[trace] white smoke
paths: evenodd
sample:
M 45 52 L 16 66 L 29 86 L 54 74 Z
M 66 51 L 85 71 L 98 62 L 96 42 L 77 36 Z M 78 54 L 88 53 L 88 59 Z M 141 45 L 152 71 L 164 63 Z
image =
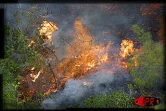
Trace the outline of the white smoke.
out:
M 54 99 L 46 99 L 42 102 L 41 107 L 45 109 L 64 109 L 77 104 L 82 104 L 82 101 L 86 99 L 92 95 L 96 96 L 99 94 L 105 94 L 106 92 L 110 93 L 110 88 L 114 90 L 114 91 L 119 90 L 127 91 L 127 87 L 124 83 L 128 80 L 130 79 L 128 73 L 125 71 L 121 69 L 117 69 L 116 71 L 109 72 L 109 73 L 103 70 L 100 69 L 105 67 L 99 67 L 97 72 L 89 73 L 87 77 L 77 80 L 72 79 L 68 79 L 65 85 L 64 89 L 58 91 L 58 92 L 51 94 Z M 105 68 L 105 69 L 109 70 L 107 69 L 111 70 L 112 66 Z
M 51 95 L 56 97 L 54 98 L 56 99 L 45 99 L 42 103 L 42 108 L 47 109 L 57 109 L 68 108 L 66 107 L 72 105 L 77 104 L 81 104 L 81 101 L 85 99 L 91 95 L 96 95 L 101 92 L 108 91 L 110 87 L 109 88 L 109 83 L 113 82 L 114 78 L 114 75 L 106 72 L 104 71 L 101 71 L 97 72 L 91 76 L 87 78 L 79 79 L 81 80 L 68 79 L 66 83 L 65 87 L 62 91 L 56 92 L 58 93 Z M 85 82 L 90 85 L 83 84 L 84 82 Z

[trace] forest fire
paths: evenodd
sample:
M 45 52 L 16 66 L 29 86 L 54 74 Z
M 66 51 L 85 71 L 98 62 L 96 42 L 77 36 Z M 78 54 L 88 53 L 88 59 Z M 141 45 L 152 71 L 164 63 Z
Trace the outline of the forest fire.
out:
M 113 3 L 107 4 L 104 3 L 100 4 L 31 4 L 13 4 L 5 6 L 5 42 L 5 59 L 0 61 L 1 66 L 2 66 L 0 71 L 3 75 L 3 93 L 4 109 L 25 109 L 30 108 L 39 109 L 65 109 L 69 107 L 107 107 L 111 108 L 122 107 L 137 107 L 129 104 L 132 98 L 143 93 L 152 95 L 160 98 L 164 95 L 158 90 L 162 88 L 163 84 L 161 75 L 163 74 L 163 55 L 162 57 L 163 49 L 164 24 L 163 15 L 163 3 L 158 3 L 146 4 L 142 3 L 138 4 L 121 4 Z M 124 98 L 120 98 L 115 95 L 125 95 Z M 122 104 L 121 99 L 125 99 Z M 91 101 L 96 101 L 90 105 Z M 101 102 L 100 99 L 107 102 Z M 113 99 L 118 101 L 115 103 Z M 162 45 L 159 44 L 160 41 Z
M 102 43 L 98 44 L 93 44 L 93 40 L 92 37 L 85 26 L 84 27 L 81 19 L 74 21 L 74 27 L 76 32 L 74 38 L 73 42 L 69 44 L 65 47 L 66 49 L 66 53 L 65 58 L 56 65 L 53 69 L 52 74 L 56 77 L 51 77 L 51 81 L 53 80 L 49 86 L 45 85 L 42 85 L 42 87 L 49 87 L 44 92 L 44 94 L 50 94 L 51 92 L 55 92 L 59 90 L 59 88 L 64 87 L 64 86 L 66 82 L 69 78 L 79 79 L 85 77 L 85 75 L 89 73 L 87 72 L 92 72 L 97 69 L 100 65 L 107 65 L 111 63 L 111 58 L 110 60 L 108 52 L 110 48 L 110 46 L 114 43 L 110 41 L 105 45 Z M 124 60 L 134 51 L 133 47 L 134 45 L 133 41 L 129 40 L 122 40 L 120 51 L 119 55 L 121 56 L 123 60 L 121 62 L 122 68 L 127 68 L 127 62 Z M 37 71 L 39 72 L 35 75 L 34 71 L 35 67 L 31 68 L 32 72 L 31 72 L 30 76 L 32 80 L 32 82 L 35 82 L 38 77 L 39 79 L 40 74 L 43 73 L 43 70 Z M 51 27 L 48 24 L 46 21 L 42 23 L 43 28 L 39 31 L 41 35 L 41 32 L 47 33 L 47 29 L 45 26 Z M 114 72 L 115 69 L 116 71 L 116 66 L 115 66 L 109 71 L 108 69 L 108 72 Z M 83 85 L 87 86 L 92 84 L 87 82 L 83 82 Z M 46 25 L 43 24 L 46 23 Z
M 84 28 L 81 20 L 76 20 L 74 24 L 74 26 L 76 30 L 76 35 L 74 40 L 73 43 L 69 44 L 66 48 L 66 59 L 60 63 L 59 64 L 57 67 L 58 70 L 61 75 L 64 71 L 65 68 L 66 70 L 65 75 L 69 78 L 77 78 L 81 77 L 86 73 L 91 70 L 94 69 L 102 63 L 106 62 L 108 59 L 108 53 L 107 53 L 110 46 L 112 42 L 109 42 L 106 47 L 102 44 L 98 45 L 99 46 L 94 46 L 92 43 L 92 38 L 85 27 Z M 66 66 L 68 67 L 63 67 Z
M 93 42 L 92 37 L 89 33 L 86 27 L 83 26 L 82 21 L 83 20 L 77 20 L 74 22 L 74 26 L 76 31 L 74 39 L 72 43 L 67 45 L 65 48 L 66 48 L 66 54 L 63 60 L 58 63 L 55 67 L 51 66 L 51 64 L 47 67 L 51 68 L 49 72 L 42 69 L 37 72 L 35 71 L 35 67 L 30 68 L 30 72 L 25 78 L 29 87 L 29 89 L 32 89 L 38 92 L 42 92 L 44 94 L 49 94 L 53 92 L 55 92 L 59 90 L 59 88 L 64 87 L 66 81 L 70 78 L 78 79 L 83 77 L 89 72 L 93 72 L 99 66 L 109 62 L 110 61 L 108 52 L 111 44 L 114 44 L 110 41 L 105 45 L 102 43 L 98 45 L 92 44 Z M 39 30 L 40 34 L 48 37 L 48 40 L 52 40 L 52 34 L 49 33 L 50 35 L 48 36 L 48 32 L 54 33 L 52 32 L 58 29 L 58 28 L 54 26 L 53 30 L 52 27 L 47 21 L 43 21 L 43 22 L 41 26 L 43 27 Z M 92 84 L 88 82 L 83 82 L 83 85 L 87 86 Z M 31 41 L 31 42 L 28 46 L 32 46 L 33 41 Z M 49 22 L 53 25 L 55 23 Z M 44 81 L 51 81 L 46 83 Z M 39 79 L 38 80 L 38 81 L 35 80 Z
M 57 63 L 58 64 L 54 67 L 50 66 L 48 67 L 52 67 L 51 72 L 44 71 L 43 69 L 36 72 L 34 67 L 30 68 L 31 72 L 29 75 L 32 83 L 30 83 L 32 88 L 30 89 L 34 89 L 37 91 L 42 92 L 45 94 L 49 94 L 53 92 L 58 92 L 59 88 L 64 87 L 65 84 L 68 79 L 72 78 L 76 79 L 80 79 L 84 77 L 88 72 L 92 72 L 96 70 L 99 66 L 107 65 L 111 63 L 111 59 L 109 55 L 110 46 L 114 43 L 110 41 L 105 45 L 104 43 L 97 44 L 93 44 L 93 40 L 92 37 L 85 26 L 83 26 L 83 23 L 81 19 L 77 19 L 74 23 L 75 33 L 74 39 L 72 43 L 66 45 L 65 50 L 66 48 L 66 53 L 64 59 Z M 120 61 L 122 68 L 127 68 L 127 63 L 126 58 L 132 54 L 134 50 L 134 48 L 133 50 L 134 45 L 133 41 L 129 40 L 122 40 L 119 56 L 123 58 Z M 41 36 L 42 35 L 47 36 L 51 42 L 53 30 L 54 31 L 58 29 L 54 23 L 52 22 L 43 21 L 42 26 L 41 24 L 42 28 L 39 31 Z M 42 82 L 41 88 L 36 85 L 41 84 L 42 80 L 42 78 L 46 78 L 46 75 L 50 83 L 46 84 Z M 114 73 L 112 72 L 116 71 L 116 66 L 112 66 L 112 70 L 105 69 L 105 71 L 109 73 Z M 93 83 L 85 82 L 81 83 L 85 86 L 93 85 L 91 84 Z M 31 41 L 30 45 L 32 45 L 33 41 Z M 34 87 L 36 87 L 40 88 L 38 90 Z M 36 80 L 39 78 L 38 82 Z M 36 84 L 35 86 L 31 84 Z M 137 66 L 137 63 L 134 64 Z M 54 27 L 51 26 L 54 25 Z M 40 74 L 43 73 L 42 75 Z

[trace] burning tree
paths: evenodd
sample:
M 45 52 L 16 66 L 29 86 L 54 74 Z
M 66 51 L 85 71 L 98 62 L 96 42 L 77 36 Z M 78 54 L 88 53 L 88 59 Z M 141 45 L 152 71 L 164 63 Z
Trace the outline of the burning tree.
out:
M 41 20 L 43 20 L 44 21 L 41 15 L 37 16 L 35 15 L 37 15 L 35 10 L 40 11 L 35 7 L 31 7 L 30 5 L 30 8 L 26 10 L 22 9 L 18 9 L 14 15 L 16 18 L 18 24 L 19 21 L 18 27 L 23 23 L 22 21 L 22 17 L 25 17 L 24 22 L 27 22 L 26 26 L 22 29 L 18 28 L 13 28 L 9 26 L 5 26 L 5 58 L 4 60 L 0 60 L 1 67 L 0 71 L 3 75 L 3 101 L 4 108 L 12 109 L 19 108 L 25 108 L 27 104 L 32 105 L 30 104 L 34 104 L 32 100 L 36 100 L 38 95 L 34 95 L 36 89 L 37 91 L 41 91 L 38 89 L 42 89 L 38 83 L 38 87 L 34 90 L 35 84 L 32 84 L 39 80 L 37 78 L 45 74 L 46 70 L 45 57 L 41 56 L 45 54 L 47 54 L 51 52 L 47 47 L 43 47 L 44 42 L 42 38 L 39 38 L 39 33 L 37 28 Z M 56 28 L 55 26 L 54 29 Z M 39 98 L 40 99 L 41 95 Z
M 86 27 L 83 27 L 82 20 L 76 20 L 74 24 L 74 26 L 76 30 L 76 34 L 74 39 L 72 43 L 67 45 L 66 48 L 66 53 L 65 57 L 62 61 L 58 63 L 54 70 L 55 73 L 59 80 L 63 81 L 62 82 L 58 81 L 56 82 L 60 83 L 60 87 L 64 86 L 65 82 L 67 79 L 68 78 L 73 78 L 78 79 L 76 78 L 84 77 L 84 75 L 90 71 L 94 70 L 95 68 L 103 63 L 107 62 L 109 58 L 108 57 L 108 51 L 109 47 L 111 44 L 111 42 L 108 43 L 106 47 L 102 44 L 96 46 L 91 43 L 93 43 L 92 38 L 88 31 Z M 59 87 L 58 85 L 57 87 Z
M 51 92 L 55 92 L 60 89 L 58 88 L 64 87 L 66 80 L 70 78 L 74 78 L 77 79 L 83 77 L 89 72 L 94 70 L 99 66 L 108 62 L 109 62 L 108 52 L 109 48 L 112 43 L 110 40 L 106 46 L 103 44 L 95 45 L 94 46 L 92 37 L 89 33 L 86 27 L 83 26 L 82 21 L 83 20 L 79 19 L 74 22 L 74 27 L 76 31 L 76 33 L 73 42 L 69 44 L 67 44 L 66 49 L 66 53 L 65 57 L 61 60 L 58 59 L 55 52 L 53 48 L 52 37 L 53 30 L 54 31 L 59 30 L 55 23 L 47 21 L 43 21 L 41 25 L 41 28 L 39 28 L 39 32 L 40 38 L 38 39 L 43 41 L 39 44 L 38 40 L 33 40 L 29 43 L 28 47 L 34 47 L 41 55 L 41 59 L 45 61 L 45 64 L 49 64 L 47 65 L 43 65 L 38 69 L 34 71 L 33 70 L 35 69 L 34 65 L 31 69 L 31 70 L 27 76 L 25 78 L 28 80 L 24 80 L 28 83 L 28 86 L 31 90 L 44 93 L 45 94 L 50 94 Z M 51 81 L 50 83 L 46 83 L 46 81 Z

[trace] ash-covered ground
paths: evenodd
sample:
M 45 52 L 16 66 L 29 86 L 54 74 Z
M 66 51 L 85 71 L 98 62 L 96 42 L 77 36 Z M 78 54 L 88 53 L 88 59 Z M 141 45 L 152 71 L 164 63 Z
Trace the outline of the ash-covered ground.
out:
M 41 7 L 41 10 L 48 9 L 48 15 L 43 17 L 50 21 L 56 23 L 59 28 L 59 31 L 54 32 L 53 36 L 53 40 L 55 48 L 59 50 L 58 55 L 59 58 L 63 58 L 65 54 L 64 50 L 64 46 L 72 41 L 75 30 L 73 26 L 74 21 L 78 18 L 81 18 L 83 21 L 83 25 L 87 27 L 89 32 L 93 38 L 94 42 L 97 46 L 97 44 L 102 43 L 107 44 L 108 41 L 112 41 L 113 43 L 110 48 L 109 53 L 110 56 L 114 54 L 118 54 L 120 49 L 120 44 L 123 39 L 129 39 L 137 42 L 137 38 L 131 29 L 132 25 L 138 24 L 142 27 L 147 31 L 150 31 L 153 35 L 153 40 L 158 42 L 158 29 L 160 28 L 158 20 L 163 14 L 161 7 L 153 10 L 151 8 L 152 13 L 148 12 L 143 12 L 141 8 L 146 8 L 151 4 L 131 4 L 133 3 L 127 4 L 121 3 L 119 4 L 111 3 L 109 4 L 31 4 L 31 6 L 36 5 L 37 7 Z M 45 109 L 54 109 L 59 108 L 61 109 L 66 108 L 71 105 L 81 104 L 82 100 L 87 98 L 91 95 L 96 95 L 103 92 L 108 91 L 108 93 L 111 87 L 114 91 L 118 90 L 122 90 L 126 92 L 130 92 L 127 89 L 127 83 L 132 83 L 132 79 L 129 73 L 125 69 L 120 67 L 119 63 L 112 59 L 113 63 L 109 66 L 102 66 L 97 68 L 96 71 L 85 74 L 89 76 L 78 80 L 68 79 L 66 83 L 64 88 L 55 93 L 50 94 L 56 99 L 46 99 L 42 102 L 41 106 Z M 11 4 L 6 6 L 6 23 L 14 27 L 18 27 L 14 21 L 14 17 L 12 15 L 13 11 L 15 11 L 15 8 L 22 9 L 26 10 L 29 4 Z M 61 37 L 66 38 L 72 38 L 66 43 L 61 40 Z M 24 21 L 20 28 L 24 29 L 26 25 Z M 109 72 L 104 70 L 109 70 Z

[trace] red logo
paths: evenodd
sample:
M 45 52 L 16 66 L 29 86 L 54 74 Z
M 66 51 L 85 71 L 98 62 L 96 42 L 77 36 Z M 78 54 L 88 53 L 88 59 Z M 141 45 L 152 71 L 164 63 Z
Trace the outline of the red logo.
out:
M 134 100 L 134 104 L 138 106 L 143 106 L 141 107 L 148 106 L 152 106 L 156 105 L 160 103 L 160 99 L 152 97 L 146 97 L 143 96 L 139 97 Z

